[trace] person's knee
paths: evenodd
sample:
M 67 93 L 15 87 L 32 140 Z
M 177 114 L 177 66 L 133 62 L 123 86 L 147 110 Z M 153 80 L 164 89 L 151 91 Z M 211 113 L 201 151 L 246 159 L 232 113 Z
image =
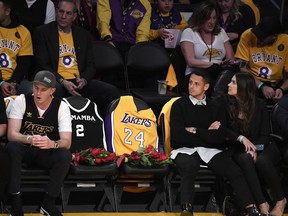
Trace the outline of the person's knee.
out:
M 259 168 L 269 167 L 270 161 L 270 159 L 263 155 L 259 155 L 261 156 L 258 156 L 256 161 L 255 164 L 256 167 Z
M 10 154 L 12 153 L 13 156 L 13 153 L 20 152 L 20 148 L 22 144 L 23 145 L 24 144 L 14 141 L 10 142 L 8 142 L 6 146 L 6 151 Z
M 238 159 L 239 161 L 240 166 L 242 164 L 249 164 L 254 163 L 253 160 L 252 156 L 249 154 L 243 153 L 245 154 L 241 154 Z
M 191 174 L 195 175 L 195 174 L 199 168 L 200 167 L 192 163 L 187 163 L 187 162 L 185 163 L 176 163 L 176 168 L 180 173 L 181 174 L 189 175 Z
M 56 162 L 60 163 L 64 165 L 68 165 L 67 164 L 69 165 L 72 159 L 72 156 L 70 151 L 66 149 L 61 148 L 57 150 L 56 153 Z

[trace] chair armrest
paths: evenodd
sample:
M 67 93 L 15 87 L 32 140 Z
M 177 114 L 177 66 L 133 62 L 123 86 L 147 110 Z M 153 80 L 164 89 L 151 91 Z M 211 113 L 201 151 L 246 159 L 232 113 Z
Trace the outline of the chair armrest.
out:
M 282 142 L 286 139 L 282 136 L 277 134 L 271 133 L 270 136 L 275 139 L 277 140 L 275 141 L 279 141 Z

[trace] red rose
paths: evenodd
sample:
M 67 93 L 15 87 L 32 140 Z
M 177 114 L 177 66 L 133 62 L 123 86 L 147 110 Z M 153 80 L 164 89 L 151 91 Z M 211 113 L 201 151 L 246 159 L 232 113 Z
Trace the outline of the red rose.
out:
M 148 145 L 148 146 L 144 151 L 144 153 L 148 153 L 152 151 L 154 149 L 152 145 Z
M 160 157 L 156 160 L 159 161 L 164 161 L 168 159 L 168 157 L 164 154 L 160 153 L 159 156 Z
M 96 165 L 97 164 L 102 164 L 103 162 L 101 158 L 95 158 Z
M 130 156 L 131 159 L 134 160 L 139 160 L 140 158 L 140 156 L 137 152 L 133 151 Z
M 150 157 L 153 158 L 158 158 L 160 155 L 160 153 L 154 150 L 150 152 Z
M 77 166 L 78 166 L 80 158 L 80 154 L 78 153 L 76 153 L 72 156 L 74 156 L 74 165 Z
M 100 148 L 95 148 L 91 150 L 90 149 L 91 154 L 95 157 L 100 154 L 102 153 L 100 152 L 104 149 Z
M 102 159 L 104 163 L 105 162 L 110 162 L 114 160 L 116 156 L 116 154 L 114 153 L 112 153 L 106 157 Z

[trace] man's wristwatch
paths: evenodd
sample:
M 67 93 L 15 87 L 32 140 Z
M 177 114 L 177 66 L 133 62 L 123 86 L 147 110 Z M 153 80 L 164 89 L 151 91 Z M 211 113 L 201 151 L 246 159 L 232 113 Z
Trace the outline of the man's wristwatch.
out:
M 59 143 L 56 141 L 54 141 L 54 148 L 57 149 L 59 148 Z
M 196 134 L 197 132 L 197 128 L 196 127 L 192 127 L 191 133 Z

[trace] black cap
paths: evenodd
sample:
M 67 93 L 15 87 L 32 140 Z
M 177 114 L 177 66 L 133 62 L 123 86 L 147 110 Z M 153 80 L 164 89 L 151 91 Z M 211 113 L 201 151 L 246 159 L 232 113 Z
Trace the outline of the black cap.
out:
M 33 83 L 34 82 L 36 82 L 41 84 L 45 86 L 50 88 L 54 88 L 56 84 L 56 79 L 54 75 L 54 74 L 49 71 L 43 70 L 44 71 L 40 71 L 35 75 Z
M 282 31 L 282 27 L 279 18 L 275 17 L 264 17 L 257 26 L 253 27 L 252 30 L 256 37 L 261 40 L 269 36 L 270 36 L 281 33 Z

